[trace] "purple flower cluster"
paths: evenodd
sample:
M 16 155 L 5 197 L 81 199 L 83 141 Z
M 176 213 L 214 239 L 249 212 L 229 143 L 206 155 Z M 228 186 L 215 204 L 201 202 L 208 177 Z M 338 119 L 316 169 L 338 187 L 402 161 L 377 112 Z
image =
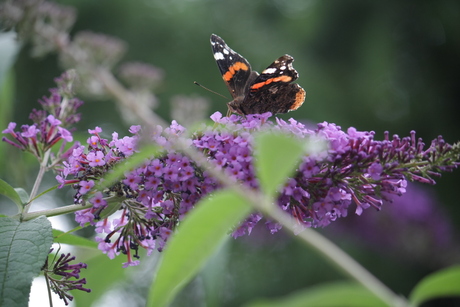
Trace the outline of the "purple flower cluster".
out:
M 304 227 L 323 227 L 340 217 L 346 216 L 350 205 L 356 204 L 355 212 L 359 215 L 368 207 L 380 209 L 383 203 L 403 194 L 408 180 L 434 184 L 433 176 L 439 175 L 439 171 L 451 171 L 458 166 L 459 147 L 449 145 L 439 136 L 426 150 L 422 140 L 416 140 L 414 131 L 409 137 L 401 138 L 395 135 L 391 140 L 387 132 L 383 141 L 375 141 L 372 132 L 360 132 L 351 127 L 345 132 L 338 126 L 324 122 L 315 131 L 292 119 L 286 122 L 277 118 L 275 123 L 268 121 L 271 113 L 251 115 L 223 117 L 219 112 L 210 117 L 215 123 L 213 128 L 205 128 L 185 138 L 185 128 L 175 122 L 165 129 L 159 126 L 152 134 L 152 141 L 163 149 L 162 154 L 146 161 L 142 166 L 127 172 L 122 180 L 103 190 L 97 190 L 98 183 L 113 167 L 137 151 L 137 144 L 142 132 L 140 126 L 132 126 L 130 130 L 131 136 L 120 137 L 114 132 L 110 141 L 101 136 L 102 130 L 97 127 L 90 132 L 86 147 L 76 142 L 65 151 L 63 146 L 72 141 L 71 131 L 66 128 L 79 120 L 81 116 L 75 112 L 82 102 L 72 96 L 75 75 L 71 70 L 55 80 L 59 87 L 50 90 L 51 95 L 40 100 L 43 110 L 33 110 L 30 117 L 34 121 L 34 125 L 23 125 L 20 132 L 14 131 L 16 124 L 11 122 L 4 132 L 12 135 L 13 141 L 4 137 L 4 141 L 25 151 L 30 151 L 41 161 L 46 158 L 45 153 L 63 139 L 61 149 L 55 155 L 49 166 L 59 172 L 57 179 L 61 187 L 72 183 L 76 190 L 75 204 L 92 204 L 90 208 L 76 212 L 76 221 L 83 225 L 88 223 L 96 227 L 96 232 L 103 235 L 98 238 L 99 248 L 111 258 L 121 253 L 126 254 L 128 259 L 124 266 L 137 265 L 139 247 L 147 249 L 149 254 L 155 249 L 162 250 L 168 238 L 178 223 L 203 197 L 221 187 L 215 179 L 186 155 L 174 149 L 178 138 L 205 155 L 212 166 L 224 173 L 230 181 L 238 182 L 255 191 L 259 188 L 253 161 L 253 132 L 266 131 L 283 132 L 304 142 L 313 138 L 325 141 L 328 145 L 327 150 L 304 156 L 294 176 L 288 179 L 279 192 L 277 205 L 297 220 L 300 230 Z M 234 237 L 250 234 L 253 228 L 262 218 L 261 214 L 253 212 L 233 233 Z M 281 228 L 276 222 L 266 221 L 267 228 L 274 234 Z
M 58 156 L 64 159 L 70 154 L 73 148 L 64 152 L 64 148 L 68 142 L 72 142 L 73 138 L 71 132 L 65 128 L 74 124 L 80 120 L 80 114 L 76 113 L 77 109 L 84 103 L 78 99 L 72 96 L 72 85 L 76 76 L 74 72 L 69 71 L 54 80 L 59 87 L 50 89 L 51 95 L 48 97 L 43 97 L 39 102 L 44 110 L 39 110 L 33 109 L 29 117 L 34 123 L 31 125 L 22 125 L 20 131 L 15 131 L 17 124 L 11 121 L 6 129 L 1 132 L 11 135 L 12 140 L 2 136 L 3 141 L 24 151 L 30 152 L 34 155 L 41 161 L 44 154 L 61 140 L 63 140 L 62 146 Z M 55 165 L 60 161 L 55 160 Z
M 133 136 L 119 139 L 117 133 L 113 134 L 110 142 L 100 136 L 102 130 L 98 128 L 88 131 L 93 135 L 87 139 L 88 147 L 88 153 L 83 146 L 74 149 L 72 154 L 64 165 L 63 173 L 56 177 L 61 185 L 76 182 L 72 180 L 65 180 L 68 175 L 78 178 L 76 203 L 83 203 L 87 199 L 94 207 L 76 212 L 76 221 L 82 225 L 89 223 L 96 226 L 96 233 L 106 233 L 105 238 L 98 238 L 99 248 L 111 258 L 120 253 L 126 254 L 129 260 L 123 266 L 136 265 L 140 262 L 132 258 L 138 258 L 138 250 L 139 246 L 146 249 L 151 253 L 155 248 L 161 250 L 178 221 L 183 217 L 209 188 L 215 185 L 213 180 L 199 171 L 189 158 L 171 150 L 162 157 L 149 160 L 140 167 L 126 174 L 124 179 L 104 192 L 108 197 L 104 198 L 101 192 L 91 193 L 86 197 L 100 177 L 118 163 L 134 153 L 140 130 L 140 126 L 132 126 L 130 130 Z M 110 195 L 116 199 L 115 207 L 121 211 L 120 217 L 115 219 L 101 218 L 105 214 L 103 210 L 110 207 L 111 199 Z M 171 139 L 185 131 L 176 122 L 163 132 Z M 156 134 L 155 140 L 166 148 L 170 143 L 162 134 Z
M 81 290 L 89 293 L 92 290 L 82 287 L 87 283 L 85 278 L 80 279 L 80 270 L 87 267 L 86 263 L 71 264 L 69 263 L 77 258 L 69 253 L 67 254 L 61 254 L 60 257 L 51 264 L 48 263 L 48 257 L 43 269 L 45 274 L 45 276 L 49 283 L 52 291 L 59 295 L 60 299 L 64 301 L 65 305 L 68 305 L 68 300 L 73 301 L 73 296 L 69 294 L 69 290 Z M 51 248 L 50 253 L 54 250 Z
M 278 119 L 273 123 L 267 120 L 272 114 L 250 115 L 244 118 L 239 116 L 222 117 L 220 113 L 215 113 L 212 118 L 216 124 L 213 129 L 204 129 L 187 139 L 190 145 L 203 153 L 212 165 L 226 174 L 230 180 L 241 183 L 252 189 L 258 189 L 259 184 L 255 174 L 253 160 L 253 132 L 262 130 L 271 131 L 282 131 L 298 138 L 299 142 L 304 142 L 311 138 L 322 139 L 329 144 L 328 150 L 303 157 L 295 175 L 287 180 L 277 199 L 278 205 L 296 219 L 300 227 L 323 227 L 340 217 L 346 217 L 350 204 L 356 204 L 355 213 L 359 215 L 365 208 L 372 207 L 379 210 L 383 203 L 403 194 L 408 180 L 415 180 L 427 183 L 435 183 L 428 175 L 436 175 L 438 171 L 449 171 L 458 166 L 459 149 L 446 143 L 439 136 L 427 150 L 422 141 L 415 138 L 415 132 L 403 139 L 395 135 L 391 140 L 387 133 L 383 141 L 375 141 L 372 132 L 360 132 L 353 128 L 344 133 L 339 126 L 323 122 L 313 131 L 292 119 L 288 122 Z M 142 166 L 125 174 L 125 178 L 104 191 L 94 191 L 94 187 L 103 175 L 115 165 L 134 153 L 141 131 L 140 126 L 132 126 L 130 130 L 133 136 L 120 139 L 117 133 L 113 133 L 111 142 L 101 137 L 101 129 L 89 130 L 88 147 L 79 146 L 74 149 L 58 179 L 61 185 L 78 182 L 75 203 L 91 202 L 93 207 L 76 212 L 76 220 L 82 225 L 88 223 L 96 226 L 96 231 L 105 236 L 98 238 L 99 248 L 111 258 L 121 253 L 126 254 L 129 260 L 123 266 L 138 265 L 138 247 L 146 248 L 150 254 L 155 248 L 161 251 L 175 226 L 202 197 L 220 187 L 216 180 L 198 166 L 190 158 L 174 149 L 176 138 L 184 136 L 185 129 L 174 121 L 172 125 L 164 130 L 159 126 L 152 136 L 153 141 L 164 149 L 163 154 L 144 162 Z M 261 214 L 253 213 L 233 233 L 234 237 L 250 234 L 253 228 L 262 218 Z M 280 225 L 267 220 L 267 226 L 272 234 L 280 229 Z M 117 211 L 121 213 L 117 218 L 111 217 L 112 213 Z

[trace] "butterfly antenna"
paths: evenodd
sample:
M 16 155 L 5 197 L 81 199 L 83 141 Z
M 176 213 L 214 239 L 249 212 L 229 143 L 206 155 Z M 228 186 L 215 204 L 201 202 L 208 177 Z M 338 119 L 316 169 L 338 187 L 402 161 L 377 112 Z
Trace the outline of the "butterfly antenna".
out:
M 202 85 L 195 81 L 194 80 L 194 84 L 200 87 L 201 87 L 206 90 L 217 95 L 222 97 L 226 99 L 230 99 L 225 96 L 212 90 L 211 90 L 208 88 Z

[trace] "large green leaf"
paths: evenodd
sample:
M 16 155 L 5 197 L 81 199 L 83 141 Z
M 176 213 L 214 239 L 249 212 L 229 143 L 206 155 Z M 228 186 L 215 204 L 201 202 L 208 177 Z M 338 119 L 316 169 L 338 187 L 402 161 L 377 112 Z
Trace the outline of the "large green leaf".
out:
M 250 211 L 250 206 L 247 200 L 234 192 L 226 190 L 215 193 L 201 201 L 194 210 L 190 212 L 168 242 L 165 250 L 151 289 L 147 305 L 156 307 L 165 306 L 170 303 L 179 290 L 196 274 L 206 261 L 218 248 L 229 234 L 229 230 L 248 215 Z
M 424 302 L 435 298 L 451 296 L 460 296 L 460 266 L 457 265 L 434 273 L 426 277 L 419 282 L 410 295 L 410 302 L 417 306 Z
M 0 218 L 0 306 L 27 306 L 32 279 L 39 273 L 47 257 L 53 240 L 51 224 L 46 217 L 43 216 L 36 219 L 22 223 L 17 220 L 9 218 Z
M 304 140 L 289 137 L 280 133 L 262 133 L 255 138 L 255 163 L 257 175 L 263 190 L 268 196 L 272 197 L 276 195 L 283 183 L 285 183 L 288 177 L 294 173 L 296 167 L 299 163 L 302 156 L 306 151 L 305 148 Z
M 301 291 L 299 291 L 283 298 L 277 299 L 261 299 L 245 305 L 245 307 L 276 307 L 280 306 L 287 307 L 334 307 L 338 306 L 343 307 L 387 307 L 387 305 L 369 291 L 360 285 L 350 282 L 338 282 L 317 286 Z
M 68 233 L 63 233 L 65 232 L 59 230 L 53 229 L 53 235 L 55 244 L 56 243 L 69 244 L 69 245 L 85 247 L 90 248 L 97 249 L 97 247 L 98 243 L 93 240 L 91 240 L 75 235 Z

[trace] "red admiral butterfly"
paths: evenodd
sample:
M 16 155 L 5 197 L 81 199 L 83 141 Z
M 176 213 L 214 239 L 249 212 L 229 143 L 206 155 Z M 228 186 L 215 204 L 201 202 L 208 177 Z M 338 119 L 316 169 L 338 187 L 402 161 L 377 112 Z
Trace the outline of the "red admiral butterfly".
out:
M 290 83 L 298 79 L 298 72 L 292 67 L 293 57 L 287 54 L 277 59 L 260 74 L 252 70 L 248 61 L 243 57 L 231 49 L 219 36 L 212 34 L 210 40 L 214 57 L 224 80 L 232 96 L 233 100 L 227 103 L 229 111 L 242 115 L 253 114 L 258 114 L 269 112 L 273 114 L 282 113 L 298 109 L 304 102 L 306 96 L 306 92 L 302 87 L 295 83 Z

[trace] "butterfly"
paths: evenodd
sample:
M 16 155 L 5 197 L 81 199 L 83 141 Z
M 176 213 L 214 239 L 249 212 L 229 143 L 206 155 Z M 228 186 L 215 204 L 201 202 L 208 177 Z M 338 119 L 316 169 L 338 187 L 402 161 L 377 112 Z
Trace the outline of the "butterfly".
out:
M 301 86 L 296 83 L 291 83 L 297 79 L 299 75 L 292 65 L 294 58 L 287 54 L 282 56 L 277 59 L 260 74 L 252 69 L 248 61 L 242 56 L 230 48 L 221 37 L 212 34 L 210 39 L 213 54 L 222 76 L 225 83 L 232 96 L 233 100 L 227 103 L 229 111 L 227 115 L 234 113 L 242 115 L 253 114 L 261 114 L 267 112 L 271 112 L 272 114 L 285 113 L 298 109 L 305 102 L 306 92 Z

